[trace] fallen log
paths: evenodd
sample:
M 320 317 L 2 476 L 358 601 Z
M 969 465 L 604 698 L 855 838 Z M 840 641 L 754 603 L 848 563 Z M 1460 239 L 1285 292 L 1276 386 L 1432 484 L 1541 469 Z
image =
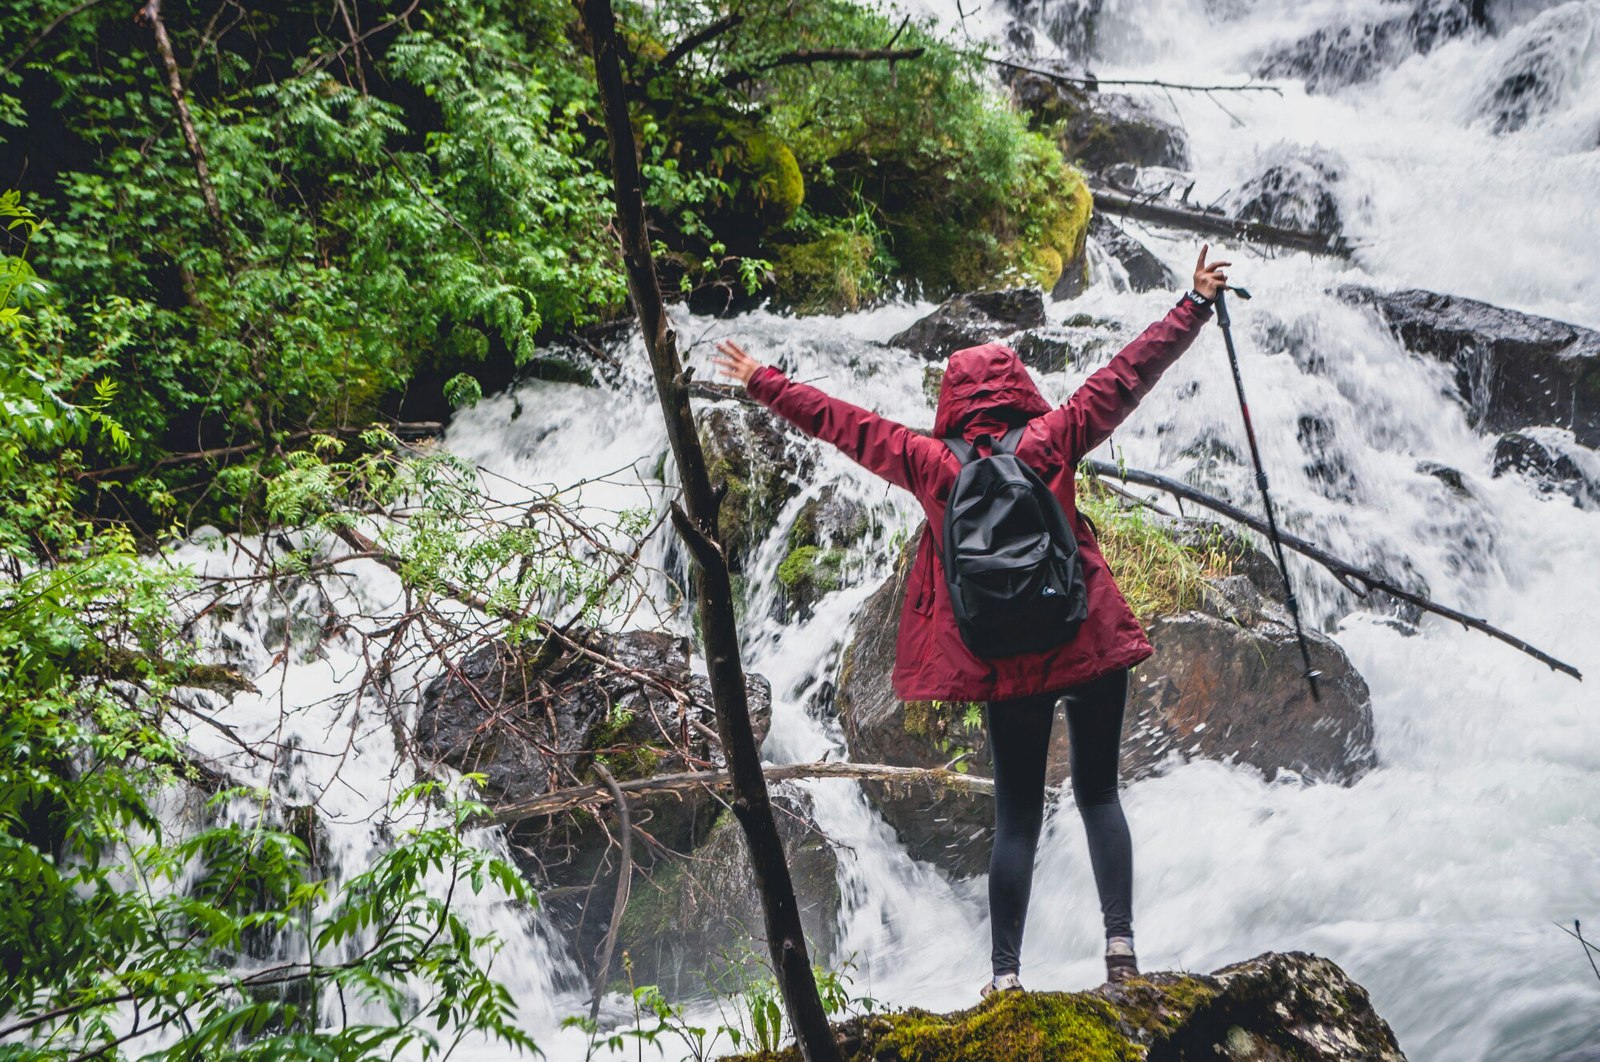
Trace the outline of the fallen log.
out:
M 1355 250 L 1342 235 L 1329 235 L 1284 227 L 1263 222 L 1232 217 L 1216 210 L 1156 201 L 1103 187 L 1092 187 L 1094 208 L 1103 212 L 1243 241 L 1279 246 L 1289 249 L 1348 258 Z
M 1284 546 L 1314 561 L 1332 573 L 1339 582 L 1360 596 L 1375 590 L 1484 633 L 1513 647 L 1554 669 L 1582 681 L 1582 675 L 1578 669 L 1547 654 L 1521 639 L 1486 622 L 1407 590 L 1335 556 L 1312 543 L 1280 529 L 1279 538 Z M 1151 487 L 1217 512 L 1262 534 L 1268 534 L 1267 521 L 1178 480 L 1141 470 L 1125 468 L 1101 460 L 1084 459 L 1079 468 L 1093 476 Z
M 763 774 L 768 782 L 814 778 L 845 778 L 914 783 L 992 795 L 994 788 L 992 779 L 962 773 L 949 768 L 916 768 L 879 764 L 816 761 L 804 763 L 763 766 Z M 526 819 L 564 813 L 583 806 L 597 807 L 617 798 L 604 782 L 556 790 L 531 800 L 495 808 L 487 820 L 478 820 L 474 825 L 483 826 L 512 824 Z M 699 787 L 726 788 L 732 784 L 728 770 L 683 772 L 617 782 L 615 788 L 628 798 L 677 793 Z M 1052 795 L 1057 791 L 1051 788 L 1046 795 Z

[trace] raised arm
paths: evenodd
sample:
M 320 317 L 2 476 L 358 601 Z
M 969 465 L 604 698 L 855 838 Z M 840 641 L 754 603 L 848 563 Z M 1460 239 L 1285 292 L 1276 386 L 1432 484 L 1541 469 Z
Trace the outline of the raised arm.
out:
M 940 443 L 869 410 L 828 395 L 815 387 L 792 381 L 777 369 L 756 363 L 739 345 L 725 340 L 717 345 L 722 357 L 715 362 L 723 372 L 745 383 L 749 395 L 808 435 L 831 444 L 870 471 L 896 485 L 914 492 L 939 468 L 946 448 Z
M 1124 421 L 1170 366 L 1187 350 L 1212 314 L 1211 301 L 1225 286 L 1224 260 L 1206 264 L 1207 247 L 1202 246 L 1194 277 L 1194 293 L 1185 295 L 1161 320 L 1153 323 L 1075 391 L 1066 403 L 1045 417 L 1049 431 L 1062 441 L 1069 457 L 1074 462 L 1102 443 Z

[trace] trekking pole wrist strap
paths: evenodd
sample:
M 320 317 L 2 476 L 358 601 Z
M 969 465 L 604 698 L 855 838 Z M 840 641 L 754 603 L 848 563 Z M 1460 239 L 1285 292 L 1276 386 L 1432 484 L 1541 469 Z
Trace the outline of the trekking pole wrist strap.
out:
M 1185 293 L 1183 298 L 1196 304 L 1201 307 L 1209 307 L 1213 305 L 1215 300 L 1207 297 L 1194 288 Z

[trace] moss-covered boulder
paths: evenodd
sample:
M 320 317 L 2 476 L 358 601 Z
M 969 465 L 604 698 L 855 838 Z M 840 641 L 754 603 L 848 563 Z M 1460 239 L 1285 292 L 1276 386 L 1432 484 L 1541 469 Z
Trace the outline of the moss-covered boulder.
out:
M 1405 1062 L 1391 1027 L 1374 1010 L 1367 992 L 1330 960 L 1302 952 L 1268 953 L 1205 976 L 1165 973 L 1084 993 L 1038 992 L 998 994 L 968 1010 L 942 1015 L 915 1009 L 860 1017 L 834 1027 L 842 1056 L 853 1062 L 1203 1062 Z M 736 1056 L 744 1062 L 786 1062 L 800 1059 L 796 1047 L 777 1054 Z
M 818 235 L 800 242 L 778 244 L 773 252 L 775 283 L 774 303 L 780 307 L 802 314 L 839 314 L 857 311 L 872 303 L 884 290 L 886 276 L 881 249 L 873 235 L 844 228 L 828 228 Z
M 729 990 L 767 974 L 763 907 L 757 894 L 742 828 L 732 816 L 724 813 L 705 841 L 684 859 L 673 861 L 634 881 L 617 944 L 631 958 L 634 984 L 657 984 L 669 998 L 680 999 L 701 995 L 712 989 Z M 782 839 L 813 962 L 826 964 L 833 953 L 840 898 L 837 853 L 812 819 L 812 802 L 806 791 L 790 782 L 771 786 L 777 826 Z
M 744 139 L 735 172 L 742 178 L 741 189 L 755 217 L 763 224 L 770 227 L 780 226 L 792 219 L 804 201 L 805 189 L 803 177 L 794 153 L 781 139 L 766 131 L 757 131 Z
M 1008 161 L 1009 179 L 992 181 L 986 195 L 940 210 L 933 204 L 948 193 L 931 187 L 920 197 L 908 193 L 904 201 L 884 208 L 891 251 L 900 265 L 900 274 L 922 291 L 940 298 L 952 292 L 1026 284 L 1053 292 L 1065 281 L 1070 288 L 1081 284 L 1086 270 L 1086 237 L 1093 206 L 1092 194 L 1082 173 L 1064 160 L 1058 147 L 1040 134 L 1020 134 Z
M 862 565 L 851 563 L 852 554 L 864 543 L 881 537 L 883 527 L 873 521 L 869 510 L 859 502 L 842 495 L 835 484 L 827 484 L 802 505 L 788 531 L 787 539 L 789 550 L 777 569 L 782 618 L 790 616 L 806 619 L 823 595 L 855 581 Z
M 1134 670 L 1120 766 L 1125 783 L 1149 776 L 1169 763 L 1195 758 L 1247 764 L 1270 778 L 1286 773 L 1308 782 L 1350 783 L 1375 764 L 1370 696 L 1364 680 L 1338 645 L 1315 631 L 1309 632 L 1313 666 L 1322 672 L 1320 701 L 1310 700 L 1291 623 L 1271 563 L 1218 531 L 1168 526 L 1134 512 L 1122 512 L 1090 492 L 1081 503 L 1099 525 L 1098 540 L 1126 597 L 1147 628 L 1156 654 Z M 957 759 L 961 768 L 982 776 L 990 773 L 986 736 L 978 706 L 957 702 L 900 702 L 890 682 L 904 585 L 899 572 L 870 596 L 856 620 L 855 635 L 843 655 L 834 701 L 854 761 L 934 768 Z M 866 794 L 913 856 L 961 877 L 981 872 L 987 865 L 992 829 L 993 801 L 988 795 L 925 784 L 863 782 Z M 1057 707 L 1046 777 L 1051 786 L 1065 784 L 1070 770 L 1064 709 Z

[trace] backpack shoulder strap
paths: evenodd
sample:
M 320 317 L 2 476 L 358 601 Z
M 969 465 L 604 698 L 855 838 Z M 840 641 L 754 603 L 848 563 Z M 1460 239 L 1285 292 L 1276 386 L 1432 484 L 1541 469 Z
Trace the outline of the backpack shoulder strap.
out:
M 1015 454 L 1026 425 L 1019 425 L 1009 430 L 998 440 L 994 444 L 994 453 Z
M 951 451 L 955 454 L 962 465 L 968 464 L 978 455 L 975 447 L 959 436 L 951 436 L 942 440 Z

